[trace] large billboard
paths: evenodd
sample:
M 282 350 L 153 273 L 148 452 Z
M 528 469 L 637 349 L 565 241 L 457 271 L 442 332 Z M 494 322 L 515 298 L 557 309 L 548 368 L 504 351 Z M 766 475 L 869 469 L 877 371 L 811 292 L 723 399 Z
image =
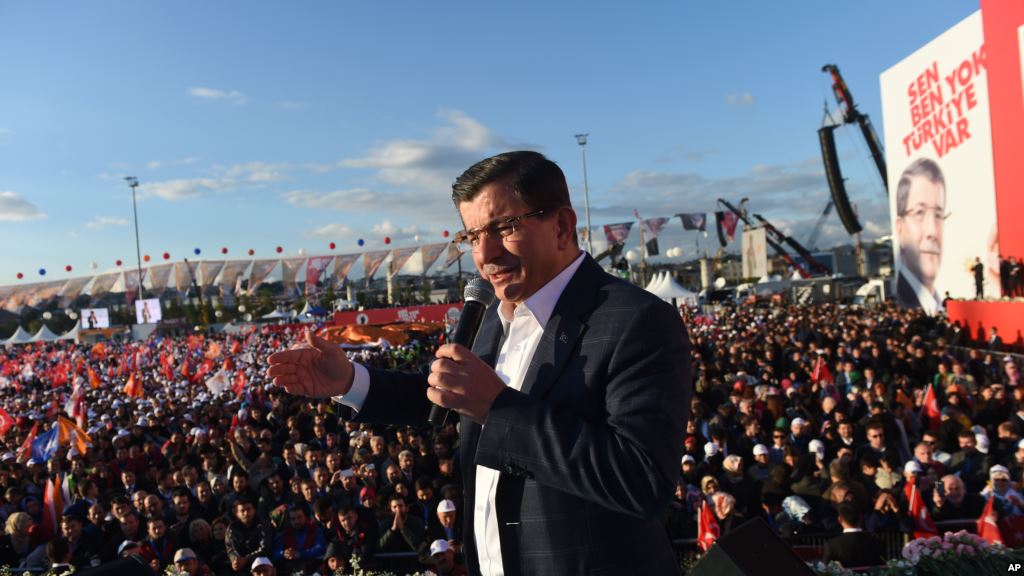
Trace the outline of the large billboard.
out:
M 143 324 L 158 323 L 162 317 L 160 300 L 156 298 L 151 299 L 135 300 L 136 316 L 137 324 Z
M 82 329 L 91 330 L 95 329 L 108 328 L 110 326 L 108 310 L 105 308 L 97 308 L 95 309 L 84 309 L 80 310 L 81 325 Z
M 894 293 L 903 307 L 921 307 L 930 314 L 938 312 L 947 291 L 954 298 L 976 297 L 974 264 L 980 262 L 985 297 L 999 296 L 995 194 L 987 77 L 981 15 L 979 10 L 880 75 L 895 264 Z
M 754 278 L 759 279 L 768 275 L 768 259 L 767 252 L 766 231 L 764 227 L 752 228 L 744 227 L 742 235 L 742 270 L 744 278 Z

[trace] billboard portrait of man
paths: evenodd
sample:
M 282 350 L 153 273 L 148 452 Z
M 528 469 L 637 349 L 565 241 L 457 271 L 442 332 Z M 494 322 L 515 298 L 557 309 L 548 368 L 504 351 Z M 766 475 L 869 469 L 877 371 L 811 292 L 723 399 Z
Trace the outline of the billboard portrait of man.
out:
M 938 163 L 928 158 L 919 158 L 910 164 L 903 172 L 897 185 L 895 235 L 900 248 L 900 259 L 897 275 L 896 296 L 901 307 L 921 307 L 929 314 L 935 314 L 941 305 L 935 281 L 941 267 L 943 234 L 945 222 L 949 215 L 946 211 L 946 190 L 944 177 Z

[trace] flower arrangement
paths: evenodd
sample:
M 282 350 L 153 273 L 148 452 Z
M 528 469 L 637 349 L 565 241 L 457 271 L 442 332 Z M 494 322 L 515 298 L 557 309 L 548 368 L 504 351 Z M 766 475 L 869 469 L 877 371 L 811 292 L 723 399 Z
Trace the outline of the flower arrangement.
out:
M 832 561 L 827 564 L 821 561 L 813 563 L 808 563 L 817 576 L 856 576 L 856 573 L 846 569 L 839 563 L 835 561 Z

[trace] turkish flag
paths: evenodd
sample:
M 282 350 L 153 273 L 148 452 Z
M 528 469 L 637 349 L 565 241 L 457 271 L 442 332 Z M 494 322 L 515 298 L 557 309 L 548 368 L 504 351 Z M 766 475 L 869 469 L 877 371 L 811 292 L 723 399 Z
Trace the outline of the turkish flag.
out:
M 123 390 L 124 393 L 130 397 L 137 398 L 143 398 L 143 389 L 141 379 L 137 377 L 137 374 L 133 372 L 130 376 Z
M 236 376 L 232 388 L 232 390 L 237 397 L 241 397 L 245 390 L 247 382 L 244 372 L 239 371 Z
M 705 553 L 717 539 L 720 535 L 720 529 L 713 512 L 705 499 L 702 503 L 700 512 L 698 516 L 698 545 Z
M 920 493 L 917 489 L 916 484 L 909 484 L 903 488 L 909 504 L 909 515 L 913 519 L 914 527 L 914 538 L 925 538 L 937 535 L 938 531 L 923 500 Z
M 977 521 L 977 532 L 978 536 L 992 543 L 998 543 L 1002 545 L 1003 541 L 997 520 L 998 516 L 993 506 L 995 497 L 990 495 L 987 503 L 983 511 L 981 516 Z
M 998 522 L 1000 533 L 1003 537 L 1005 545 L 1009 548 L 1016 549 L 1024 547 L 1024 516 L 1015 516 L 1007 516 Z
M 101 386 L 101 382 L 97 374 L 91 366 L 87 370 L 88 378 L 90 385 L 92 389 L 97 389 Z
M 833 382 L 834 380 L 833 376 L 827 364 L 822 356 L 818 356 L 811 378 L 812 382 Z
M 8 414 L 1 406 L 0 408 L 0 436 L 6 435 L 8 431 L 15 423 L 15 419 Z
M 927 416 L 929 429 L 932 431 L 939 431 L 941 424 L 941 412 L 939 408 L 938 401 L 932 384 L 929 384 L 924 398 L 923 407 L 924 415 Z

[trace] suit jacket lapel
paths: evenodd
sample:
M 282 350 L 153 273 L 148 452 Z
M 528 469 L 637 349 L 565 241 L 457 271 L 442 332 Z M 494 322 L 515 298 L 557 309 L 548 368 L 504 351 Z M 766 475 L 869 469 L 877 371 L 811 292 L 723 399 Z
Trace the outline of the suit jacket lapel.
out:
M 587 255 L 559 298 L 554 310 L 546 325 L 542 338 L 532 358 L 522 385 L 522 392 L 537 398 L 543 397 L 558 378 L 577 342 L 585 330 L 585 326 L 579 317 L 593 309 L 596 296 L 595 285 L 599 279 L 599 274 L 604 274 L 603 270 Z

